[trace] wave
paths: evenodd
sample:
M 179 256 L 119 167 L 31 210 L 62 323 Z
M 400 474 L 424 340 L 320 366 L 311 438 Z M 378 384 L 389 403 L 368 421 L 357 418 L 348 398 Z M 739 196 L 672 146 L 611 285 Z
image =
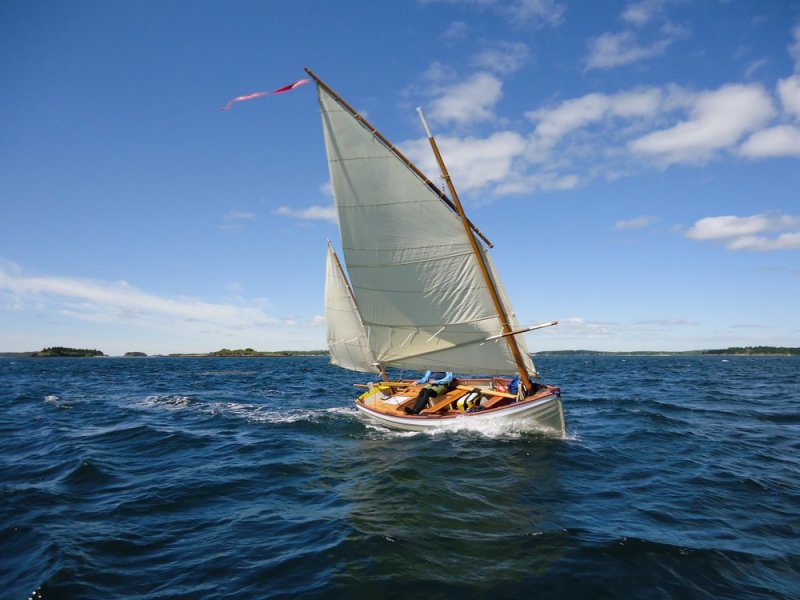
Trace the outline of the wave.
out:
M 542 357 L 550 380 L 562 384 L 569 437 L 563 442 L 527 425 L 457 422 L 440 430 L 416 433 L 390 430 L 363 420 L 353 404 L 352 376 L 320 359 L 273 361 L 152 360 L 20 361 L 5 386 L 0 422 L 0 545 L 13 550 L 0 557 L 8 597 L 26 597 L 36 590 L 43 598 L 290 597 L 425 597 L 662 598 L 796 598 L 800 578 L 797 407 L 797 361 L 732 361 L 723 371 L 717 361 L 661 358 L 597 359 L 588 370 L 576 359 Z

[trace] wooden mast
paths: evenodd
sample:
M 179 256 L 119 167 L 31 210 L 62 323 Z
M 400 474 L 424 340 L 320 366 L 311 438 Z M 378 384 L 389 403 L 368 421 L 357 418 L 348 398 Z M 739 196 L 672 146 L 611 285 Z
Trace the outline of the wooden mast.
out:
M 514 337 L 514 333 L 511 329 L 505 307 L 501 301 L 495 284 L 489 272 L 484 255 L 479 248 L 478 243 L 470 228 L 464 210 L 434 138 L 429 128 L 421 107 L 416 108 L 420 116 L 431 146 L 458 214 L 464 227 L 465 234 L 469 240 L 474 255 L 491 297 L 503 330 L 501 337 L 505 337 L 517 366 L 520 377 L 527 390 L 532 389 L 531 381 L 519 348 Z
M 306 66 L 305 71 L 343 107 L 357 120 L 361 123 L 374 135 L 398 158 L 413 172 L 447 205 L 455 212 L 458 212 L 456 207 L 452 201 L 426 176 L 398 149 L 387 139 L 371 124 Z M 475 225 L 468 221 L 466 221 L 471 229 L 491 248 L 494 246 L 491 242 Z

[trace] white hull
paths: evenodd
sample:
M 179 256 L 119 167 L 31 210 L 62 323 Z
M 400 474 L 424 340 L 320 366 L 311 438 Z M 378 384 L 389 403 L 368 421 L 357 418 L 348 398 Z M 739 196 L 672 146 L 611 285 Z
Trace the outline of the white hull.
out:
M 503 422 L 513 423 L 526 422 L 538 427 L 552 430 L 562 437 L 566 435 L 565 420 L 560 395 L 555 393 L 537 399 L 519 402 L 501 407 L 478 412 L 470 412 L 458 414 L 428 415 L 402 415 L 379 411 L 356 401 L 356 406 L 361 413 L 372 421 L 390 428 L 408 431 L 426 431 L 439 428 L 472 424 L 476 425 Z

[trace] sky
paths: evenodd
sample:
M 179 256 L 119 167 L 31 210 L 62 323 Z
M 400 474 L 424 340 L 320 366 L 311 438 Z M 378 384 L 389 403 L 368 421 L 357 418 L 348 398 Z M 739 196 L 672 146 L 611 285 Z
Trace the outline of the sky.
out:
M 559 326 L 525 334 L 531 351 L 582 349 L 614 351 L 702 349 L 760 345 L 800 347 L 800 0 L 592 0 L 583 0 L 209 1 L 3 1 L 0 13 L 0 352 L 31 351 L 53 346 L 96 348 L 108 354 L 208 352 L 223 348 L 310 350 L 325 348 L 324 271 L 326 240 L 339 244 L 317 101 L 312 84 L 219 109 L 236 96 L 279 88 L 304 77 L 307 65 L 437 181 L 441 180 L 414 108 L 423 106 L 467 213 L 494 244 L 492 254 L 522 325 L 558 320 Z

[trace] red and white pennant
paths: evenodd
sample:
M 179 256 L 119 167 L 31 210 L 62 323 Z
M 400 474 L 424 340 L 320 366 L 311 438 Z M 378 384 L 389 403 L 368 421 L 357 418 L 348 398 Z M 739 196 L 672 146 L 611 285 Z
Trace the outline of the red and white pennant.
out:
M 281 94 L 292 90 L 302 85 L 309 83 L 310 79 L 300 79 L 300 80 L 270 92 L 257 92 L 236 97 L 228 102 L 225 106 L 219 109 L 221 111 L 227 111 L 231 109 L 234 103 L 246 101 L 265 96 Z

